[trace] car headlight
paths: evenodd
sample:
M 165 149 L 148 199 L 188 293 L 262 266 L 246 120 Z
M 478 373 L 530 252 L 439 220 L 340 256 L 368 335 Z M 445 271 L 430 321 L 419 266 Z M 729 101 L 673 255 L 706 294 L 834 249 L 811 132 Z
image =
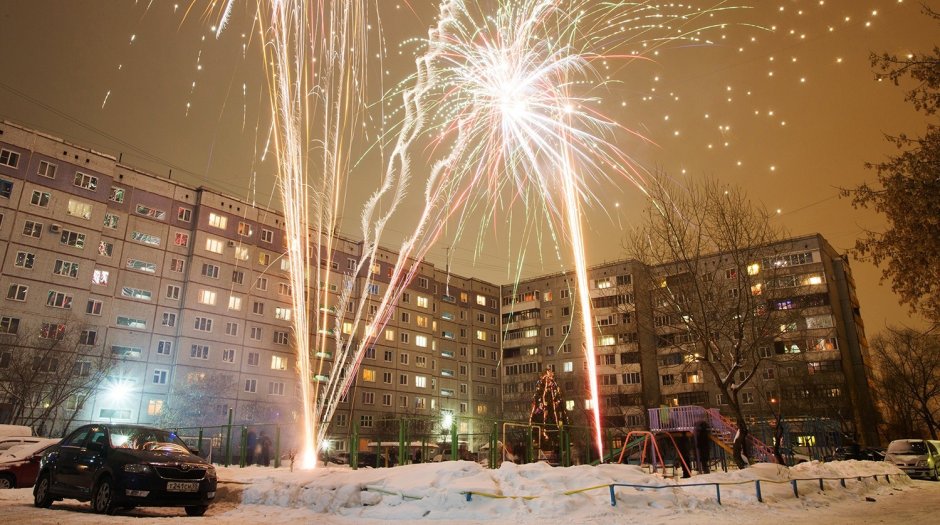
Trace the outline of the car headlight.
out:
M 145 473 L 149 473 L 151 470 L 150 466 L 146 464 L 127 464 L 122 467 L 124 472 L 133 473 L 139 473 L 137 474 Z
M 209 477 L 214 478 L 217 476 L 215 467 L 211 465 L 209 465 L 206 470 L 206 475 Z

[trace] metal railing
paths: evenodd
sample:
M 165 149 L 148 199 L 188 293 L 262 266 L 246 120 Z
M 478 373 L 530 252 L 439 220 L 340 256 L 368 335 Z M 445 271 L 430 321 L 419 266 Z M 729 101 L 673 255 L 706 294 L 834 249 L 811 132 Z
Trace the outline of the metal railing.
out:
M 820 491 L 826 491 L 825 481 L 838 481 L 842 489 L 847 487 L 846 480 L 856 480 L 860 482 L 871 477 L 877 482 L 881 476 L 890 485 L 892 475 L 896 477 L 906 477 L 906 474 L 893 474 L 884 473 L 861 476 L 827 477 L 798 478 L 787 480 L 763 480 L 759 479 L 734 482 L 687 483 L 671 485 L 655 485 L 620 483 L 605 484 L 561 492 L 561 495 L 572 495 L 605 488 L 609 490 L 611 506 L 616 506 L 616 487 L 625 487 L 640 490 L 685 489 L 699 487 L 715 487 L 717 504 L 721 505 L 721 487 L 754 484 L 754 493 L 757 501 L 763 503 L 762 484 L 790 484 L 795 498 L 799 498 L 799 482 L 812 482 L 817 483 Z M 543 495 L 513 495 L 495 494 L 477 491 L 462 491 L 467 501 L 471 501 L 474 495 L 488 498 L 511 499 L 536 499 L 542 497 L 554 497 L 559 494 Z

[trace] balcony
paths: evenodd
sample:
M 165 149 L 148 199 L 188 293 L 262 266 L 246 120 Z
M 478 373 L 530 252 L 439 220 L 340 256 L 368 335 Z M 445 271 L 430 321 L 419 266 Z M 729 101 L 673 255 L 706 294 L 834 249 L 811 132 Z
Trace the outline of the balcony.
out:
M 501 306 L 500 312 L 504 315 L 511 313 L 533 309 L 538 309 L 541 307 L 541 303 L 540 299 L 533 298 L 530 300 L 516 302 Z
M 541 318 L 531 318 L 518 321 L 504 323 L 503 330 L 508 331 L 516 329 L 521 329 L 535 326 L 539 326 L 541 322 Z

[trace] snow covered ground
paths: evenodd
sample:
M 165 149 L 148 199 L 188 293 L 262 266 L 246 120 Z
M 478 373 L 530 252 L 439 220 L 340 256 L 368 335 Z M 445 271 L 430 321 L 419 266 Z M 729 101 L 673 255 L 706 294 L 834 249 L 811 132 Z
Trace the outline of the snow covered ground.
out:
M 31 488 L 0 491 L 0 518 L 10 523 L 165 523 L 173 518 L 194 523 L 250 524 L 293 522 L 338 525 L 418 522 L 449 525 L 510 523 L 531 524 L 562 520 L 570 524 L 631 523 L 656 524 L 714 524 L 719 521 L 762 523 L 772 521 L 834 524 L 936 522 L 935 502 L 940 498 L 940 483 L 910 480 L 892 465 L 881 462 L 846 461 L 802 464 L 789 469 L 771 464 L 760 464 L 744 470 L 700 475 L 683 481 L 652 474 L 636 466 L 620 465 L 553 467 L 540 463 L 521 466 L 509 463 L 492 471 L 470 462 L 450 462 L 353 471 L 347 467 L 322 467 L 310 472 L 256 467 L 219 469 L 221 482 L 218 499 L 204 518 L 187 518 L 181 509 L 138 509 L 119 516 L 103 517 L 91 513 L 89 505 L 72 501 L 56 502 L 51 509 L 32 508 Z M 666 486 L 662 489 L 616 488 L 617 506 L 610 505 L 609 483 Z M 821 491 L 818 481 L 798 481 L 799 499 L 794 496 L 790 479 L 848 477 L 845 489 L 837 479 L 826 481 Z M 715 487 L 676 488 L 686 483 L 740 483 L 721 487 L 721 504 L 717 503 Z M 757 502 L 753 480 L 760 479 L 764 503 Z M 476 495 L 468 502 L 464 493 L 469 491 L 507 497 L 497 498 Z M 878 480 L 856 478 L 878 474 Z M 569 492 L 601 486 L 591 491 Z

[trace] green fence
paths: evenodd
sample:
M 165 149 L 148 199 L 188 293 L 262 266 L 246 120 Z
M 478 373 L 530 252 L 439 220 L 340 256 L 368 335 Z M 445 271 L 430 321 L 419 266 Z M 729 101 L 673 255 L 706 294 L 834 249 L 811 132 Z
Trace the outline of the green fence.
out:
M 369 428 L 362 428 L 355 422 L 343 433 L 331 433 L 326 438 L 334 443 L 343 442 L 342 446 L 319 451 L 319 460 L 349 465 L 353 468 L 366 467 L 381 468 L 425 462 L 462 460 L 475 461 L 490 468 L 496 468 L 504 461 L 527 463 L 542 461 L 561 466 L 618 461 L 626 432 L 633 429 L 604 428 L 604 458 L 598 455 L 593 427 L 570 425 L 561 427 L 508 420 L 456 416 L 446 422 L 438 418 L 403 417 L 382 419 Z M 227 424 L 201 427 L 175 428 L 176 433 L 202 456 L 217 464 L 245 466 L 249 465 L 288 466 L 295 460 L 302 444 L 300 424 L 234 424 L 230 416 Z M 624 461 L 637 460 L 627 453 Z

